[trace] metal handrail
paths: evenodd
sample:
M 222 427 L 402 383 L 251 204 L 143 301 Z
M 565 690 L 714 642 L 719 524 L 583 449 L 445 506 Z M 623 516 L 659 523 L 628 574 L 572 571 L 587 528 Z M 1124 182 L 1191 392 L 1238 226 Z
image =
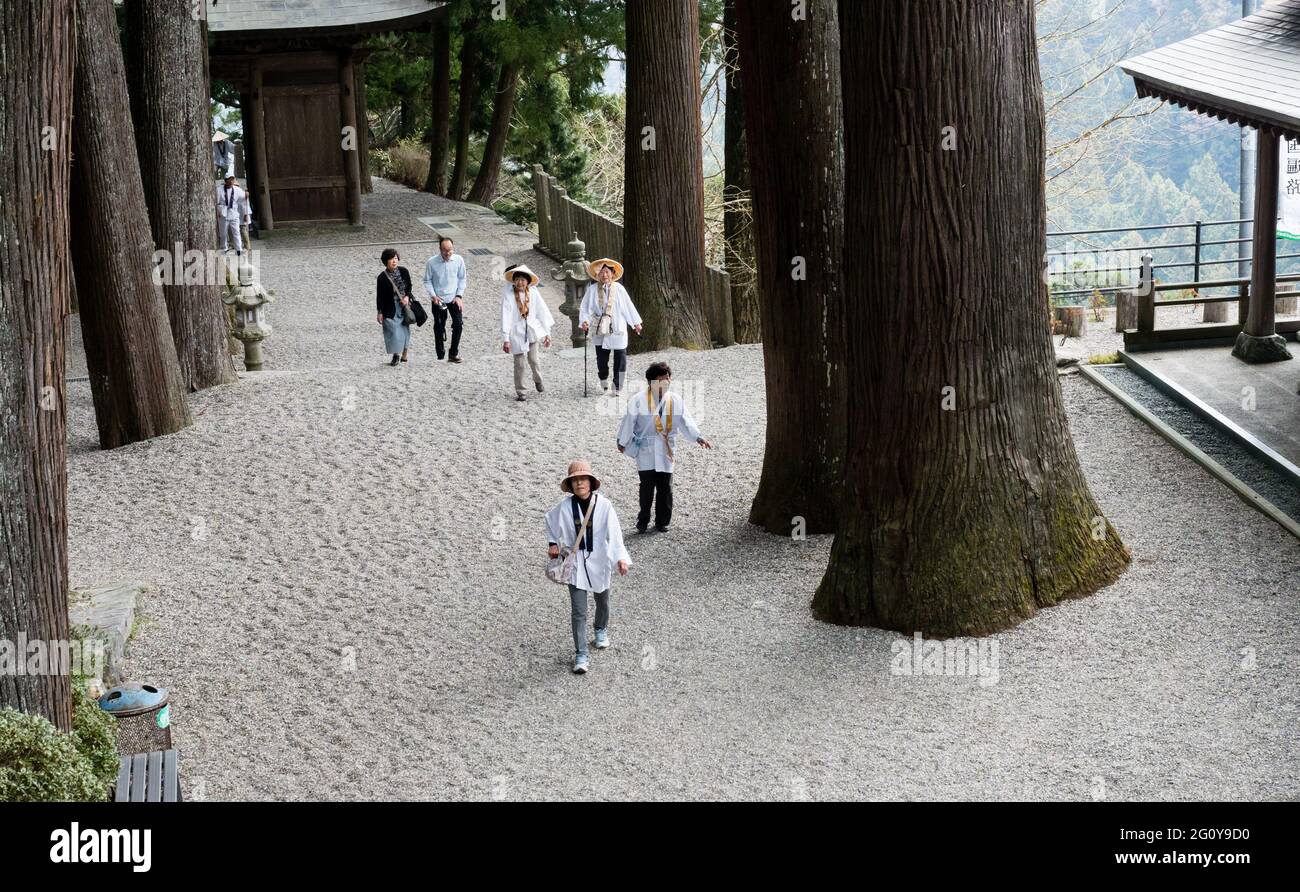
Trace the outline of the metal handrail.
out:
M 1222 221 L 1201 221 L 1184 224 L 1162 224 L 1113 228 L 1092 230 L 1051 232 L 1047 233 L 1048 238 L 1081 235 L 1103 234 L 1116 232 L 1149 231 L 1160 229 L 1179 229 L 1194 228 L 1198 225 L 1204 227 L 1226 225 L 1234 225 L 1244 223 L 1254 223 L 1253 218 Z

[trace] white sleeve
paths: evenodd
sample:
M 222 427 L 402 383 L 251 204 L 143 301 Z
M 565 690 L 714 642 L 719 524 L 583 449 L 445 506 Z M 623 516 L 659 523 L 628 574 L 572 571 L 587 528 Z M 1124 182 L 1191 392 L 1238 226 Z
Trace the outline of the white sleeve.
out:
M 617 435 L 617 444 L 625 448 L 630 444 L 635 433 L 636 417 L 635 407 L 640 397 L 634 397 L 629 403 L 619 427 Z
M 544 520 L 544 525 L 548 539 L 548 543 L 554 543 L 559 545 L 563 545 L 563 530 L 559 522 L 559 507 L 557 506 L 546 513 Z
M 545 300 L 539 291 L 535 291 L 534 296 L 541 312 L 540 316 L 540 320 L 548 336 L 554 324 L 554 319 Z
M 620 291 L 620 295 L 623 299 L 625 308 L 624 316 L 629 325 L 634 327 L 642 325 L 642 320 L 628 292 L 623 286 L 619 285 Z
M 511 314 L 512 296 L 507 289 L 503 294 L 501 309 L 502 320 L 501 333 L 503 342 L 508 342 L 510 339 L 510 330 L 513 320 Z
M 593 318 L 595 309 L 595 287 L 589 285 L 585 292 L 579 311 L 579 315 L 578 322 L 579 326 L 590 321 Z
M 691 415 L 684 400 L 679 396 L 675 395 L 673 400 L 680 403 L 680 413 L 679 415 L 684 433 L 689 437 L 691 441 L 696 441 L 704 437 Z
M 615 561 L 623 561 L 632 566 L 632 559 L 625 546 L 622 531 L 616 512 L 612 504 L 607 501 L 608 514 L 607 527 L 607 535 L 608 551 Z

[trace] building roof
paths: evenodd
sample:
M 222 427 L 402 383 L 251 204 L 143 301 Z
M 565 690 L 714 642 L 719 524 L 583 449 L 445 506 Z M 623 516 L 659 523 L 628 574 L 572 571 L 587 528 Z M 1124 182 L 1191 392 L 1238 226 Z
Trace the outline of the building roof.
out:
M 1120 67 L 1134 79 L 1139 96 L 1155 96 L 1196 112 L 1275 135 L 1300 139 L 1300 0 L 1281 0 L 1246 18 L 1121 62 Z
M 363 33 L 406 29 L 429 19 L 445 4 L 445 0 L 204 0 L 207 4 L 208 27 L 215 39 L 263 36 L 289 37 L 299 35 Z

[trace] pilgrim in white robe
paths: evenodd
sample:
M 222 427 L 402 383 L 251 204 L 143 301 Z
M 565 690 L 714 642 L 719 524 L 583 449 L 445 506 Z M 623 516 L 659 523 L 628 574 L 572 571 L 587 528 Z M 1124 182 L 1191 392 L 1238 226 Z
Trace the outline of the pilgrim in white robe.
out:
M 638 471 L 655 471 L 672 474 L 675 460 L 669 455 L 669 447 L 674 455 L 679 447 L 679 435 L 686 435 L 682 443 L 690 444 L 702 439 L 703 435 L 690 414 L 684 399 L 678 394 L 670 390 L 656 401 L 655 411 L 651 411 L 649 388 L 644 388 L 631 398 L 617 434 L 617 443 L 636 463 Z M 656 418 L 663 429 L 662 435 L 656 426 Z
M 531 343 L 540 342 L 548 336 L 555 320 L 536 286 L 529 286 L 529 314 L 526 320 L 521 314 L 515 298 L 512 284 L 506 283 L 503 288 L 501 309 L 502 317 L 501 339 L 503 344 L 508 341 L 512 355 L 527 353 Z
M 629 342 L 628 327 L 641 326 L 642 320 L 626 289 L 618 282 L 611 282 L 608 311 L 613 321 L 609 335 L 599 335 L 599 320 L 602 315 L 602 297 L 600 293 L 601 285 L 593 282 L 586 289 L 579 313 L 579 325 L 590 322 L 590 332 L 595 346 L 611 350 L 626 350 Z
M 632 566 L 632 559 L 624 544 L 623 536 L 616 512 L 611 502 L 598 491 L 591 494 L 595 501 L 590 522 L 593 549 L 589 553 L 585 548 L 587 534 L 580 545 L 576 562 L 574 584 L 578 589 L 598 593 L 608 590 L 620 559 Z M 581 521 L 581 513 L 576 526 L 573 519 L 573 495 L 567 495 L 545 515 L 545 527 L 549 542 L 557 544 L 563 553 L 573 546 Z
M 227 186 L 223 183 L 216 186 L 217 209 L 219 221 L 219 231 L 222 251 L 226 250 L 229 242 L 228 236 L 233 236 L 234 246 L 237 253 L 241 253 L 243 246 L 240 225 L 251 217 L 251 210 L 246 191 L 237 185 Z

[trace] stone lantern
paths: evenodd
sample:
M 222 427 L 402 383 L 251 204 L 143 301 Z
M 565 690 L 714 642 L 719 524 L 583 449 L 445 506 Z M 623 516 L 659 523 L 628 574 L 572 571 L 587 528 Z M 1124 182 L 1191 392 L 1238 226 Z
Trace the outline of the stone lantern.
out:
M 575 231 L 573 239 L 566 246 L 566 260 L 560 268 L 551 270 L 552 279 L 565 282 L 565 299 L 559 308 L 560 312 L 571 319 L 572 328 L 571 341 L 574 347 L 585 347 L 587 343 L 587 335 L 579 326 L 579 313 L 583 292 L 591 280 L 587 268 L 585 243 L 579 239 Z
M 239 269 L 239 284 L 227 290 L 222 300 L 235 311 L 231 335 L 243 343 L 245 367 L 249 371 L 261 371 L 263 365 L 261 342 L 272 334 L 272 327 L 268 320 L 266 305 L 274 300 L 272 293 L 253 281 L 253 267 L 244 263 Z

